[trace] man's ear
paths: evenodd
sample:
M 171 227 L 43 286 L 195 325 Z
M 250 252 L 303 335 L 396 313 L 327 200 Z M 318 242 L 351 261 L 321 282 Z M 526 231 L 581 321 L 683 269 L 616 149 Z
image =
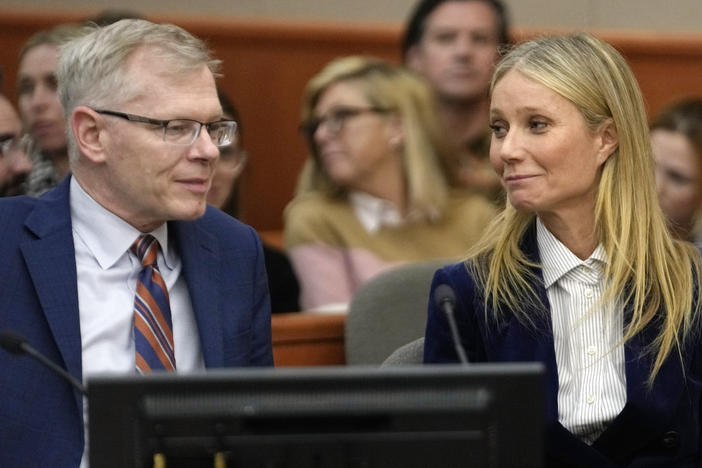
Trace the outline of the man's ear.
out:
M 599 130 L 600 140 L 600 146 L 598 154 L 598 164 L 604 164 L 609 157 L 618 149 L 618 133 L 612 118 L 603 123 Z
M 99 163 L 104 162 L 105 157 L 105 153 L 103 145 L 105 141 L 101 138 L 101 134 L 104 130 L 104 121 L 102 116 L 87 106 L 78 106 L 74 110 L 71 116 L 71 127 L 79 150 L 83 156 L 94 163 Z

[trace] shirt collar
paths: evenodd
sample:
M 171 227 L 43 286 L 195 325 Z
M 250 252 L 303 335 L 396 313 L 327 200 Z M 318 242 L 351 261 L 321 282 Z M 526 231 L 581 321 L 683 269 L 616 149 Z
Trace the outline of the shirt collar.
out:
M 142 233 L 125 221 L 99 204 L 81 187 L 76 178 L 72 177 L 70 183 L 70 201 L 72 224 L 73 230 L 83 242 L 103 269 L 107 269 L 114 265 L 128 250 L 134 241 Z M 169 247 L 168 240 L 167 223 L 165 223 L 150 233 L 158 240 L 167 267 L 172 269 L 176 263 L 175 254 Z
M 403 217 L 397 208 L 391 202 L 374 196 L 364 192 L 353 191 L 348 194 L 349 201 L 352 206 L 357 217 L 364 228 L 370 233 L 374 233 L 378 231 L 383 227 L 393 227 L 400 226 L 408 222 L 417 221 L 423 218 L 422 214 L 417 210 L 411 210 L 407 217 Z
M 602 271 L 604 265 L 608 264 L 606 253 L 600 242 L 591 255 L 586 260 L 582 260 L 575 255 L 548 230 L 537 216 L 537 243 L 542 264 L 542 270 L 545 287 L 548 288 L 572 270 L 580 266 L 584 266 L 588 269 Z

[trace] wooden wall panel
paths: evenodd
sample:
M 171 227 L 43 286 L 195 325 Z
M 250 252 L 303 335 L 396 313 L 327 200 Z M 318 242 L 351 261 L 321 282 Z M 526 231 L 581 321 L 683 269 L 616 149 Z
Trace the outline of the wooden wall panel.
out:
M 243 220 L 260 230 L 273 230 L 282 228 L 282 210 L 293 194 L 297 174 L 306 156 L 304 142 L 297 132 L 302 91 L 308 79 L 331 59 L 348 54 L 369 54 L 399 60 L 399 25 L 374 26 L 328 23 L 310 23 L 234 18 L 225 19 L 164 16 L 150 18 L 155 21 L 172 22 L 207 40 L 224 63 L 221 85 L 232 97 L 242 112 L 245 144 L 251 155 L 249 166 L 242 177 Z M 670 99 L 693 94 L 702 95 L 702 36 L 658 36 L 607 31 L 598 33 L 625 54 L 640 82 L 650 111 L 655 111 Z M 31 13 L 0 9 L 0 62 L 5 72 L 4 92 L 14 98 L 17 52 L 23 42 L 35 31 L 57 23 L 87 17 L 83 11 L 70 14 L 53 14 Z M 529 37 L 538 32 L 531 30 L 517 30 L 516 37 Z

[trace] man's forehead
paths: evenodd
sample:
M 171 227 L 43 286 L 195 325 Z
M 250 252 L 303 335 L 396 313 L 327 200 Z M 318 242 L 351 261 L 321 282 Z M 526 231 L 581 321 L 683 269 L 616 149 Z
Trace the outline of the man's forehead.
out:
M 205 64 L 199 69 L 186 72 L 175 72 L 172 65 L 162 63 L 153 67 L 143 68 L 132 67 L 127 79 L 131 82 L 133 92 L 126 102 L 136 106 L 142 112 L 147 112 L 150 117 L 169 119 L 176 118 L 197 118 L 207 120 L 211 118 L 219 118 L 222 112 L 216 90 L 215 80 L 210 71 Z
M 425 32 L 430 30 L 439 29 L 480 29 L 497 34 L 497 15 L 493 8 L 485 2 L 474 0 L 466 1 L 447 1 L 436 7 L 427 17 L 424 26 Z
M 157 47 L 150 45 L 146 45 L 136 48 L 127 58 L 123 66 L 124 73 L 131 79 L 141 81 L 145 84 L 152 84 L 156 83 L 156 87 L 172 85 L 176 86 L 189 81 L 196 75 L 208 76 L 214 84 L 214 77 L 205 63 L 195 66 L 191 64 L 185 65 L 179 65 L 177 59 L 170 57 Z

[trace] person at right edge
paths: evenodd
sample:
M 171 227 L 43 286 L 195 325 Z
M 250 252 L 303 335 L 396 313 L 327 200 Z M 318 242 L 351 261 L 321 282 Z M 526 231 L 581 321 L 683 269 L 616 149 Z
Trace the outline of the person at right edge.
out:
M 471 362 L 538 361 L 545 366 L 545 457 L 547 466 L 614 467 L 697 467 L 700 461 L 700 400 L 702 393 L 702 365 L 700 361 L 699 300 L 700 255 L 694 245 L 672 238 L 656 198 L 654 166 L 642 96 L 636 80 L 622 56 L 609 45 L 589 34 L 543 37 L 521 44 L 499 62 L 491 83 L 490 121 L 493 133 L 489 157 L 507 192 L 507 205 L 465 262 L 440 269 L 433 278 L 432 293 L 441 285 L 451 286 L 456 294 L 455 315 L 464 348 Z M 455 362 L 457 358 L 446 317 L 435 304 L 429 306 L 424 358 L 427 363 Z

